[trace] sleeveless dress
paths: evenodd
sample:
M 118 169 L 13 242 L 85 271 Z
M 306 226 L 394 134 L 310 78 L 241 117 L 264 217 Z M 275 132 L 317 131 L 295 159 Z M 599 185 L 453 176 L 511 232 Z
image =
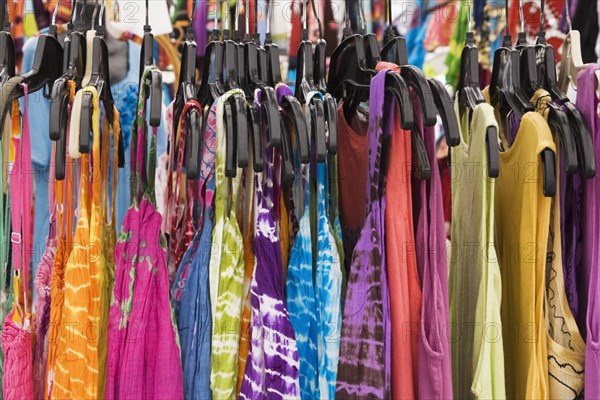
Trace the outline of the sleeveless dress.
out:
M 211 297 L 213 312 L 213 324 L 211 374 L 211 388 L 216 399 L 234 399 L 237 393 L 237 367 L 244 272 L 243 239 L 236 216 L 241 180 L 241 170 L 238 169 L 236 177 L 229 180 L 225 175 L 226 147 L 224 120 L 224 104 L 231 96 L 244 94 L 240 89 L 228 92 L 219 99 L 216 112 L 217 130 L 216 179 L 215 208 L 215 222 L 212 239 L 212 248 L 216 250 L 210 257 L 210 277 L 211 285 L 216 284 L 216 297 Z M 215 289 L 211 286 L 211 295 Z
M 200 206 L 203 210 L 199 220 L 200 229 L 196 233 L 190 246 L 186 252 L 178 269 L 173 286 L 171 290 L 180 341 L 184 377 L 184 397 L 191 399 L 210 399 L 212 395 L 210 388 L 210 375 L 212 324 L 209 290 L 208 268 L 211 254 L 214 208 L 213 201 L 215 189 L 216 123 L 216 102 L 210 110 L 204 135 L 201 174 L 197 183 L 200 197 Z
M 126 215 L 115 249 L 115 282 L 110 310 L 108 331 L 109 339 L 106 392 L 105 399 L 183 399 L 183 381 L 178 338 L 173 316 L 169 293 L 165 239 L 161 233 L 162 217 L 156 209 L 154 186 L 156 155 L 157 130 L 153 127 L 151 136 L 148 172 L 146 166 L 147 132 L 145 102 L 146 94 L 143 85 L 138 96 L 137 121 L 137 130 L 133 130 L 131 143 L 132 159 L 132 203 Z M 155 69 L 148 68 L 141 79 L 145 79 Z
M 257 220 L 254 244 L 254 253 L 257 260 L 251 285 L 252 323 L 251 349 L 247 360 L 246 371 L 240 394 L 240 399 L 296 399 L 300 397 L 299 378 L 298 349 L 293 328 L 290 322 L 284 296 L 281 250 L 273 212 L 273 206 L 275 197 L 274 180 L 278 165 L 274 149 L 268 146 L 265 153 L 265 171 L 255 174 L 255 181 L 257 204 Z M 261 107 L 257 99 L 256 104 Z
M 32 237 L 33 231 L 32 216 L 33 186 L 30 174 L 25 173 L 31 164 L 31 143 L 27 109 L 28 105 L 25 99 L 23 122 L 22 130 L 18 118 L 19 112 L 13 114 L 13 131 L 10 136 L 16 153 L 10 178 L 10 191 L 12 210 L 11 215 L 12 231 L 10 237 L 12 248 L 12 264 L 14 301 L 10 312 L 3 321 L 2 332 L 2 350 L 4 354 L 3 367 L 3 399 L 28 399 L 34 397 L 33 372 L 33 345 L 32 341 L 33 331 L 33 326 L 28 299 L 30 258 L 32 253 Z M 23 84 L 24 96 L 27 100 L 27 85 Z M 21 134 L 16 134 L 19 129 Z
M 313 261 L 309 205 L 310 205 L 310 165 L 303 165 L 300 180 L 304 189 L 304 213 L 300 216 L 299 229 L 290 254 L 290 261 L 287 272 L 286 286 L 287 302 L 290 321 L 294 329 L 298 349 L 300 381 L 300 393 L 302 399 L 320 398 L 318 390 L 318 366 L 317 331 L 317 316 L 315 287 L 313 281 Z
M 51 396 L 58 399 L 69 398 L 97 398 L 99 393 L 100 371 L 105 365 L 100 363 L 101 331 L 101 305 L 109 300 L 106 292 L 102 293 L 101 289 L 105 282 L 101 267 L 101 234 L 103 221 L 100 212 L 102 176 L 100 165 L 100 98 L 94 87 L 86 87 L 81 91 L 92 95 L 92 154 L 82 154 L 80 159 L 81 171 L 81 178 L 79 186 L 79 215 L 76 226 L 73 249 L 66 266 L 64 275 L 65 287 L 62 311 L 62 320 L 70 333 L 62 332 L 58 337 L 56 365 L 53 370 L 54 378 Z
M 386 205 L 381 196 L 380 176 L 382 141 L 382 126 L 385 78 L 387 70 L 383 69 L 371 80 L 369 114 L 369 175 L 367 181 L 367 217 L 358 242 L 355 246 L 348 278 L 348 284 L 342 324 L 340 355 L 337 378 L 336 397 L 345 399 L 382 398 L 390 398 L 390 360 L 389 303 L 385 263 L 383 220 Z
M 328 216 L 328 206 L 327 202 L 328 168 L 327 163 L 320 163 L 316 165 L 317 195 L 317 247 L 315 287 L 317 319 L 317 344 L 319 359 L 319 391 L 321 399 L 335 399 L 336 382 L 340 347 L 340 329 L 342 325 L 341 300 L 342 282 L 342 262 Z

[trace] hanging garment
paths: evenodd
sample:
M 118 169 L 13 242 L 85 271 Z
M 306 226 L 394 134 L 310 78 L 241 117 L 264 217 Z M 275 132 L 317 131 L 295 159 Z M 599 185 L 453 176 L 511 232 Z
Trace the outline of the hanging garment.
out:
M 383 114 L 385 76 L 388 70 L 382 70 L 371 80 L 370 95 L 368 141 L 369 139 L 369 174 L 365 188 L 367 195 L 367 217 L 358 242 L 354 250 L 348 281 L 342 328 L 336 395 L 338 398 L 357 399 L 369 397 L 390 398 L 390 357 L 389 304 L 385 262 L 383 222 L 385 205 L 380 196 L 380 177 L 382 142 L 382 132 L 381 121 Z
M 198 224 L 200 228 L 196 233 L 190 246 L 184 255 L 182 262 L 178 269 L 171 291 L 179 336 L 183 368 L 184 398 L 195 399 L 210 399 L 212 394 L 210 388 L 210 377 L 212 321 L 210 304 L 208 268 L 211 254 L 214 209 L 213 200 L 216 187 L 215 178 L 216 143 L 216 102 L 210 109 L 204 134 L 201 173 L 197 183 L 197 189 L 188 188 L 188 191 L 197 190 L 199 195 L 199 203 L 202 210 Z M 181 117 L 180 147 L 185 141 L 185 117 Z M 183 165 L 183 159 L 179 159 L 177 165 Z M 181 114 L 186 115 L 187 109 Z
M 252 333 L 252 306 L 250 289 L 255 266 L 255 259 L 253 245 L 253 241 L 256 224 L 256 213 L 254 184 L 255 174 L 253 168 L 251 167 L 246 169 L 243 182 L 244 188 L 244 198 L 245 222 L 243 243 L 244 247 L 244 280 L 242 296 L 242 305 L 240 337 L 238 356 L 237 396 L 239 399 L 244 378 L 251 341 Z
M 338 181 L 339 171 L 337 154 L 335 155 L 330 155 L 328 161 L 329 170 L 328 178 L 325 183 L 326 193 L 326 197 L 329 199 L 327 211 L 329 220 L 336 246 L 340 264 L 342 268 L 341 273 L 341 277 L 342 281 L 341 286 L 340 302 L 342 309 L 342 316 L 343 314 L 343 308 L 347 283 L 347 275 L 345 265 L 345 258 L 340 217 L 339 212 L 339 190 Z M 341 329 L 341 325 L 338 329 Z
M 560 187 L 562 183 L 559 178 L 558 183 L 557 194 L 552 199 L 546 261 L 546 303 L 545 310 L 547 326 L 548 360 L 548 389 L 549 397 L 553 399 L 566 398 L 583 398 L 584 382 L 584 366 L 585 344 L 582 338 L 568 304 L 565 287 L 565 280 L 563 275 L 560 202 Z M 530 102 L 536 106 L 536 111 L 545 118 L 549 119 L 549 112 L 548 103 L 552 101 L 550 94 L 543 89 L 538 89 L 534 94 Z M 559 136 L 558 132 L 553 132 L 558 155 L 561 154 Z M 560 175 L 560 158 L 557 156 L 556 169 L 556 175 Z
M 317 204 L 317 246 L 315 287 L 317 324 L 317 344 L 319 359 L 318 368 L 320 399 L 335 399 L 336 383 L 340 345 L 340 328 L 342 324 L 341 301 L 342 279 L 342 266 L 332 229 L 328 217 L 327 191 L 328 172 L 327 163 L 320 163 L 315 166 L 313 162 L 313 170 L 316 166 Z
M 96 398 L 100 392 L 100 383 L 105 363 L 101 363 L 100 355 L 102 344 L 106 345 L 106 339 L 102 340 L 101 328 L 104 324 L 101 310 L 109 300 L 106 288 L 106 276 L 101 269 L 102 248 L 101 241 L 103 220 L 100 211 L 102 179 L 100 152 L 100 98 L 94 87 L 86 87 L 81 91 L 92 96 L 92 115 L 93 155 L 83 154 L 81 158 L 81 178 L 79 188 L 79 215 L 75 232 L 73 250 L 65 268 L 64 278 L 65 284 L 64 301 L 62 309 L 62 321 L 66 324 L 73 324 L 70 333 L 62 332 L 58 339 L 56 364 L 52 372 L 54 378 L 51 396 L 58 399 L 69 398 Z
M 311 193 L 310 172 L 312 165 L 308 164 L 299 166 L 302 172 L 297 182 L 305 193 L 302 199 L 303 207 L 299 209 L 299 229 L 290 254 L 290 262 L 287 272 L 286 287 L 287 301 L 290 320 L 295 332 L 298 349 L 300 381 L 300 394 L 302 399 L 325 398 L 328 394 L 319 392 L 320 360 L 318 349 L 319 324 L 318 323 L 315 272 L 313 261 L 317 256 L 313 253 L 313 248 L 311 224 Z M 304 112 L 307 113 L 307 106 L 314 96 L 320 96 L 318 92 L 312 91 L 307 94 Z
M 73 195 L 75 178 L 73 162 L 67 162 L 65 168 L 65 180 L 54 182 L 57 210 L 57 242 L 56 251 L 53 262 L 50 284 L 50 308 L 48 334 L 48 353 L 47 357 L 45 386 L 43 399 L 48 399 L 52 398 L 53 389 L 54 373 L 59 353 L 58 343 L 63 332 L 63 317 L 62 312 L 64 303 L 65 283 L 65 269 L 73 248 L 73 234 L 75 199 Z M 70 100 L 72 102 L 74 95 L 74 82 L 72 83 Z M 67 141 L 70 133 L 67 126 Z
M 348 274 L 352 258 L 353 251 L 365 222 L 366 211 L 366 193 L 356 188 L 367 187 L 369 138 L 367 132 L 367 121 L 363 120 L 363 116 L 359 112 L 351 121 L 347 121 L 341 103 L 338 108 L 338 130 L 339 192 L 340 218 L 345 258 L 345 268 Z
M 500 308 L 502 297 L 501 276 L 494 241 L 494 215 L 495 179 L 488 177 L 486 149 L 486 132 L 489 126 L 498 127 L 493 108 L 488 103 L 482 103 L 460 116 L 459 100 L 455 100 L 455 112 L 461 128 L 461 143 L 452 149 L 451 157 L 453 164 L 452 190 L 453 216 L 452 224 L 449 290 L 450 294 L 450 321 L 452 329 L 452 345 L 454 398 L 499 399 L 506 398 L 504 374 L 504 356 Z
M 417 96 L 412 92 L 412 99 L 416 124 L 422 136 L 432 168 L 432 177 L 428 180 L 413 179 L 413 208 L 415 216 L 415 238 L 417 262 L 422 284 L 422 308 L 419 332 L 418 387 L 417 397 L 424 399 L 445 399 L 452 398 L 452 373 L 449 331 L 448 300 L 448 275 L 445 228 L 440 172 L 436 167 L 435 128 L 423 126 L 422 113 Z
M 113 107 L 114 120 L 111 126 L 105 118 L 102 139 L 102 149 L 107 149 L 101 152 L 102 162 L 101 166 L 102 176 L 102 195 L 99 213 L 101 220 L 101 243 L 100 262 L 101 274 L 100 299 L 106 299 L 100 302 L 100 324 L 98 328 L 99 354 L 99 398 L 104 398 L 106 383 L 106 369 L 108 342 L 108 323 L 110 308 L 110 301 L 113 290 L 115 266 L 114 252 L 116 243 L 116 201 L 117 193 L 119 150 L 118 145 L 121 133 L 120 124 L 120 115 L 117 109 Z M 112 158 L 109 150 L 111 146 L 111 138 L 113 143 L 112 150 Z M 110 203 L 108 200 L 110 192 Z
M 389 159 L 386 188 L 386 258 L 390 291 L 390 307 L 392 326 L 392 395 L 401 398 L 415 398 L 418 386 L 417 378 L 419 329 L 421 314 L 422 292 L 417 267 L 414 238 L 411 189 L 411 133 L 398 128 L 400 126 L 395 103 L 390 102 L 389 110 L 388 132 L 391 132 L 390 154 L 394 155 Z
M 194 204 L 193 196 L 186 192 L 185 196 L 181 196 L 182 186 L 187 183 L 182 181 L 182 165 L 179 161 L 183 160 L 185 149 L 185 130 L 180 128 L 177 132 L 168 132 L 171 148 L 177 149 L 177 152 L 173 151 L 169 154 L 169 158 L 167 178 L 166 203 L 166 214 L 164 220 L 164 230 L 168 235 L 168 259 L 169 281 L 171 282 L 181 263 L 185 253 L 189 249 L 195 234 L 193 214 Z M 193 107 L 201 109 L 200 105 L 196 101 L 196 104 L 189 103 L 184 105 L 184 110 Z M 177 165 L 176 174 L 174 174 L 174 165 Z M 181 117 L 179 124 L 185 119 Z M 167 131 L 173 130 L 167 127 Z M 178 145 L 174 146 L 177 141 Z
M 7 235 L 11 230 L 11 218 L 9 184 L 8 174 L 9 168 L 11 144 L 13 135 L 20 135 L 19 123 L 13 125 L 9 122 L 12 116 L 17 116 L 19 112 L 18 107 L 18 103 L 14 102 L 11 116 L 7 115 L 5 122 L 4 129 L 0 143 L 0 172 L 2 192 L 0 196 L 0 261 L 1 265 L 8 265 L 9 261 L 9 243 Z M 4 321 L 6 316 L 12 308 L 13 296 L 12 280 L 6 268 L 0 268 L 0 321 Z M 0 384 L 3 388 L 4 364 L 4 354 L 0 345 Z M 2 398 L 3 391 L 0 391 L 0 398 Z M 42 383 L 45 377 L 41 376 Z
M 38 295 L 35 305 L 36 319 L 36 332 L 34 360 L 34 383 L 35 387 L 34 394 L 36 399 L 43 399 L 46 376 L 46 367 L 49 345 L 47 336 L 50 322 L 50 306 L 51 282 L 53 265 L 57 247 L 57 204 L 55 200 L 55 191 L 53 186 L 49 192 L 48 204 L 50 209 L 50 220 L 47 239 L 46 240 L 46 248 L 38 265 L 34 284 Z M 54 163 L 50 168 L 50 178 L 56 185 Z M 1 202 L 0 203 L 0 213 L 4 210 Z M 0 214 L 0 221 L 3 219 Z M 3 283 L 1 287 L 6 287 Z
M 300 217 L 299 229 L 290 254 L 290 261 L 287 273 L 286 286 L 287 302 L 290 321 L 294 329 L 298 350 L 300 382 L 300 397 L 303 399 L 320 398 L 318 377 L 319 373 L 319 362 L 317 344 L 317 320 L 316 299 L 313 270 L 313 261 L 310 219 L 310 165 L 302 165 L 302 175 L 296 178 L 301 182 L 304 192 L 304 212 Z
M 495 211 L 496 229 L 496 245 L 502 280 L 502 294 L 501 315 L 504 343 L 505 365 L 510 369 L 506 371 L 506 398 L 548 398 L 548 364 L 546 322 L 544 317 L 545 261 L 549 228 L 551 200 L 543 195 L 541 152 L 546 148 L 556 151 L 548 125 L 542 116 L 534 112 L 527 112 L 522 119 L 514 142 L 509 146 L 505 129 L 501 122 L 499 134 L 503 149 L 500 153 L 500 170 L 504 171 L 496 181 Z M 487 87 L 483 94 L 489 100 Z
M 33 324 L 28 301 L 30 257 L 31 257 L 33 228 L 32 219 L 33 185 L 28 169 L 31 164 L 31 146 L 28 116 L 28 105 L 25 101 L 22 129 L 18 112 L 13 114 L 12 129 L 22 131 L 19 136 L 10 135 L 15 152 L 15 156 L 10 176 L 11 217 L 12 227 L 10 238 L 12 245 L 12 255 L 13 287 L 14 299 L 12 309 L 3 322 L 2 333 L 2 350 L 4 354 L 3 367 L 3 398 L 7 400 L 30 399 L 34 397 L 33 370 Z M 21 83 L 25 96 L 27 95 L 27 85 Z
M 600 195 L 600 178 L 596 178 L 585 181 L 583 188 L 582 229 L 583 239 L 583 262 L 581 267 L 578 271 L 578 290 L 580 298 L 578 315 L 581 323 L 584 318 L 587 331 L 586 342 L 585 365 L 586 376 L 584 393 L 586 398 L 600 398 L 600 387 L 595 377 L 600 376 L 600 272 L 598 267 L 600 263 L 600 244 L 597 240 L 600 236 L 600 209 L 598 205 L 598 199 Z M 597 85 L 596 73 L 600 68 L 599 64 L 592 64 L 580 73 L 578 79 L 578 86 L 577 107 L 585 119 L 592 135 L 596 166 L 600 166 L 600 118 L 598 114 L 600 103 L 596 95 Z
M 278 235 L 272 210 L 275 197 L 274 183 L 275 173 L 280 163 L 273 147 L 267 147 L 265 154 L 265 170 L 255 175 L 257 218 L 254 248 L 256 263 L 251 286 L 252 318 L 252 327 L 251 346 L 247 361 L 246 370 L 240 394 L 240 399 L 281 399 L 296 398 L 300 396 L 299 378 L 298 349 L 294 332 L 284 299 L 281 252 Z M 255 107 L 260 108 L 260 98 L 255 95 Z
M 422 297 L 420 280 L 418 275 L 413 226 L 413 217 L 411 189 L 411 133 L 400 128 L 399 116 L 396 111 L 398 105 L 389 99 L 386 106 L 385 133 L 391 136 L 385 189 L 386 193 L 385 228 L 386 260 L 390 290 L 390 315 L 392 327 L 392 348 L 391 352 L 392 398 L 415 398 L 418 387 L 418 347 Z M 380 62 L 377 69 L 388 68 L 400 72 L 395 64 Z
M 160 230 L 163 218 L 156 210 L 154 188 L 157 134 L 156 129 L 152 130 L 149 152 L 148 171 L 146 167 L 147 131 L 145 102 L 146 98 L 145 87 L 141 87 L 138 99 L 137 130 L 132 131 L 132 203 L 127 213 L 115 250 L 115 279 L 109 319 L 108 332 L 109 340 L 105 399 L 183 399 L 183 381 L 177 332 L 172 317 L 172 310 L 170 302 L 166 261 L 166 244 Z M 148 68 L 142 77 L 143 81 L 156 69 Z
M 236 177 L 229 181 L 225 175 L 226 147 L 225 132 L 223 117 L 224 104 L 231 96 L 244 95 L 243 90 L 237 89 L 228 92 L 220 98 L 216 116 L 217 120 L 216 190 L 215 197 L 215 220 L 211 247 L 218 250 L 210 257 L 210 282 L 217 285 L 216 296 L 212 297 L 213 290 L 211 285 L 211 303 L 213 310 L 213 325 L 211 371 L 211 388 L 215 399 L 234 399 L 237 392 L 237 367 L 244 272 L 243 239 L 236 215 L 241 181 L 241 171 L 237 171 Z

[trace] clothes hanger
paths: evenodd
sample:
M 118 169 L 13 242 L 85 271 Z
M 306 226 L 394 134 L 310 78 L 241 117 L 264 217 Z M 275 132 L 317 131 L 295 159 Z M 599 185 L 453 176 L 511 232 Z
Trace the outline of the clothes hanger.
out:
M 65 113 L 69 114 L 68 108 L 63 98 L 69 95 L 70 90 L 68 86 L 68 81 L 75 81 L 75 91 L 81 88 L 82 81 L 85 74 L 86 67 L 87 45 L 84 33 L 85 24 L 78 21 L 85 17 L 84 9 L 86 5 L 85 1 L 80 7 L 79 13 L 77 10 L 79 2 L 72 5 L 70 20 L 68 26 L 68 32 L 64 44 L 64 72 L 61 77 L 54 81 L 51 94 L 50 105 L 49 134 L 51 140 L 56 141 L 64 134 L 59 129 L 65 127 L 62 122 Z
M 452 100 L 448 92 L 441 84 L 437 84 L 428 80 L 420 69 L 414 66 L 408 64 L 408 55 L 405 37 L 398 36 L 393 27 L 392 16 L 392 0 L 386 0 L 386 12 L 388 23 L 384 38 L 384 44 L 381 54 L 383 60 L 394 63 L 400 67 L 400 74 L 413 89 L 419 98 L 425 126 L 432 126 L 436 124 L 437 120 L 434 110 L 436 109 L 441 117 L 443 122 L 448 145 L 455 146 L 460 143 L 460 134 Z
M 40 35 L 38 41 L 31 70 L 23 75 L 12 77 L 3 84 L 2 91 L 0 95 L 0 140 L 2 134 L 6 115 L 12 105 L 12 102 L 24 96 L 23 88 L 21 84 L 27 84 L 29 94 L 36 92 L 46 87 L 62 75 L 63 69 L 63 49 L 57 38 L 57 29 L 55 15 L 55 10 L 52 23 L 47 34 Z
M 297 68 L 296 77 L 295 96 L 301 104 L 305 104 L 309 113 L 307 117 L 307 123 L 309 134 L 314 133 L 315 139 L 308 142 L 315 146 L 317 162 L 322 163 L 326 161 L 328 152 L 325 123 L 325 105 L 321 93 L 315 84 L 313 71 L 314 63 L 313 45 L 308 36 L 308 0 L 303 0 L 303 9 L 302 16 L 303 20 L 302 39 L 297 54 Z M 319 97 L 313 94 L 320 93 Z
M 546 33 L 544 29 L 544 14 L 545 0 L 542 0 L 541 6 L 540 25 L 536 46 L 536 55 L 538 71 L 543 88 L 550 93 L 552 99 L 564 105 L 566 109 L 565 112 L 568 118 L 570 130 L 573 134 L 575 144 L 570 146 L 577 148 L 577 163 L 582 175 L 587 178 L 590 179 L 596 176 L 596 162 L 593 149 L 592 137 L 577 107 L 570 101 L 568 96 L 560 89 L 556 76 L 556 61 L 554 57 L 554 49 L 546 40 Z
M 509 10 L 508 0 L 505 1 L 505 10 L 507 18 L 505 33 L 502 45 L 494 54 L 494 58 L 491 82 L 489 89 L 492 104 L 499 107 L 501 117 L 504 121 L 512 111 L 522 119 L 527 112 L 534 112 L 535 108 L 527 98 L 521 85 L 519 66 L 520 68 L 519 51 L 512 49 L 512 39 L 509 33 L 508 28 L 510 25 L 508 20 Z M 541 151 L 543 186 L 543 192 L 546 197 L 553 197 L 556 193 L 556 170 L 555 153 L 551 149 L 547 148 Z M 509 78 L 506 86 L 504 85 L 507 73 Z
M 3 0 L 4 4 L 0 6 L 0 83 L 0 89 L 7 80 L 15 75 L 15 58 L 16 58 L 14 41 L 11 34 L 11 25 L 8 14 L 8 0 Z
M 225 172 L 226 176 L 232 178 L 236 176 L 238 168 L 246 168 L 249 164 L 248 139 L 249 135 L 247 117 L 247 103 L 244 97 L 237 95 L 233 95 L 228 99 L 229 107 L 225 106 L 225 113 L 226 121 L 233 121 L 226 124 L 227 134 L 227 154 L 225 166 Z M 238 63 L 237 57 L 238 53 L 238 49 L 236 43 L 232 38 L 230 26 L 231 22 L 229 16 L 229 3 L 225 2 L 225 9 L 224 27 L 222 35 L 224 46 L 225 85 L 226 90 L 239 89 L 238 77 L 237 73 Z M 235 15 L 236 20 L 240 15 Z M 230 111 L 233 115 L 227 115 Z M 236 11 L 240 9 L 236 6 Z
M 371 68 L 375 68 L 376 65 L 382 60 L 380 52 L 379 45 L 377 37 L 374 33 L 368 33 L 366 27 L 366 19 L 364 11 L 364 0 L 359 0 L 359 15 L 362 22 L 362 28 L 359 33 L 363 36 L 365 43 L 365 47 L 367 59 L 367 65 Z
M 496 50 L 494 57 L 491 81 L 489 91 L 492 104 L 497 105 L 500 109 L 501 116 L 504 120 L 510 111 L 514 111 L 521 117 L 527 112 L 534 112 L 535 108 L 524 93 L 521 86 L 519 66 L 520 64 L 519 53 L 512 48 L 512 38 L 508 30 L 509 24 L 508 19 L 509 11 L 508 0 L 505 0 L 505 9 L 507 20 L 502 46 Z
M 516 49 L 520 54 L 521 82 L 526 93 L 531 98 L 540 87 L 538 76 L 538 71 L 536 61 L 536 48 L 527 42 L 527 35 L 525 32 L 525 20 L 523 16 L 523 0 L 519 0 L 519 15 L 521 19 L 521 30 L 518 37 Z M 546 103 L 549 114 L 547 119 L 552 131 L 557 133 L 561 139 L 561 147 L 563 154 L 563 167 L 566 173 L 571 174 L 577 172 L 577 150 L 566 114 L 553 102 Z M 540 24 L 543 24 L 543 14 L 540 14 Z
M 145 82 L 138 82 L 146 86 L 145 92 L 150 100 L 149 123 L 151 127 L 157 127 L 160 125 L 162 113 L 162 76 L 159 71 L 153 71 L 150 79 Z M 141 79 L 145 69 L 154 65 L 154 59 L 153 55 L 154 47 L 154 38 L 152 33 L 152 29 L 149 23 L 149 0 L 146 0 L 145 4 L 146 8 L 146 19 L 144 27 L 144 32 L 141 50 L 141 57 L 139 79 Z
M 565 16 L 569 27 L 569 31 L 567 34 L 563 43 L 561 68 L 560 68 L 558 80 L 558 85 L 563 92 L 567 92 L 569 84 L 577 91 L 577 85 L 578 73 L 587 67 L 582 58 L 580 32 L 577 30 L 573 30 L 570 14 L 570 7 L 569 0 L 566 0 Z
M 366 52 L 362 36 L 358 34 L 353 34 L 350 26 L 347 1 L 344 34 L 344 39 L 335 49 L 331 57 L 327 85 L 328 91 L 337 99 L 344 98 L 344 113 L 347 119 L 354 116 L 360 102 L 368 100 L 369 92 L 364 89 L 370 85 L 371 78 L 376 75 L 376 71 L 368 68 L 366 61 Z M 399 95 L 397 99 L 400 110 L 402 128 L 408 130 L 414 127 L 414 119 L 412 101 L 406 84 L 400 75 L 394 73 L 386 78 L 386 85 L 394 86 L 391 91 Z M 359 97 L 349 97 L 350 93 L 359 93 Z M 349 87 L 353 85 L 357 85 L 354 91 Z
M 111 88 L 109 64 L 109 54 L 107 45 L 104 36 L 104 28 L 103 21 L 105 8 L 103 0 L 99 14 L 97 30 L 95 24 L 93 28 L 96 32 L 96 37 L 93 38 L 92 56 L 91 60 L 92 68 L 89 85 L 96 88 L 100 100 L 104 107 L 104 111 L 111 127 L 114 120 L 114 112 L 115 106 Z M 89 142 L 91 129 L 92 105 L 92 97 L 89 93 L 85 93 L 83 97 L 81 119 L 79 148 L 81 153 L 89 153 L 91 147 Z M 119 168 L 124 168 L 124 147 L 121 138 L 117 144 L 118 148 L 118 164 Z
M 179 124 L 185 104 L 193 104 L 191 100 L 196 100 L 196 52 L 197 46 L 195 40 L 195 34 L 193 22 L 193 12 L 190 15 L 190 22 L 186 31 L 186 39 L 183 45 L 180 69 L 180 82 L 175 96 L 173 108 L 173 123 L 172 132 L 177 132 Z M 186 149 L 186 177 L 191 180 L 197 179 L 200 175 L 203 134 L 200 130 L 203 112 L 195 106 L 190 106 L 186 115 L 187 121 L 185 125 L 188 130 L 185 143 Z M 193 6 L 194 11 L 196 3 L 194 0 Z
M 317 14 L 315 0 L 310 0 L 314 17 L 318 25 L 319 38 L 315 46 L 314 53 L 314 68 L 313 66 L 314 81 L 317 88 L 323 95 L 324 108 L 327 128 L 327 146 L 329 154 L 333 155 L 337 154 L 338 145 L 337 124 L 337 103 L 335 99 L 331 94 L 327 92 L 326 77 L 326 52 L 327 44 L 323 37 L 322 23 Z
M 392 16 L 392 0 L 387 0 L 386 5 L 386 13 L 388 22 L 386 30 L 384 34 L 384 45 L 381 51 L 381 55 L 383 60 L 394 63 L 400 66 L 409 65 L 407 47 L 405 38 L 397 34 L 393 27 Z
M 225 93 L 223 81 L 223 71 L 224 45 L 220 40 L 220 32 L 218 28 L 218 6 L 215 11 L 214 26 L 209 43 L 206 48 L 203 66 L 203 71 L 201 83 L 197 96 L 202 107 L 210 107 L 216 99 Z
M 469 28 L 466 35 L 465 44 L 461 56 L 461 65 L 458 85 L 456 93 L 459 103 L 459 111 L 462 117 L 467 110 L 473 111 L 479 104 L 486 102 L 479 85 L 479 64 L 478 49 L 476 44 L 472 27 L 472 13 L 470 1 L 467 1 L 468 11 L 468 24 Z M 499 177 L 499 161 L 498 134 L 496 126 L 488 126 L 486 129 L 486 153 L 488 164 L 488 176 L 494 178 Z
M 307 124 L 301 105 L 297 98 L 291 95 L 283 95 L 281 99 L 281 106 L 280 119 L 291 122 L 295 129 L 295 136 L 301 162 L 306 163 L 310 162 L 310 155 L 309 140 Z M 272 40 L 270 29 L 270 17 L 273 12 L 274 1 L 267 0 L 266 17 L 267 22 L 264 48 L 267 55 L 267 63 L 268 69 L 267 78 L 267 82 L 270 87 L 275 87 L 282 82 L 280 61 L 279 56 L 279 48 Z M 281 125 L 281 131 L 286 133 L 287 138 L 281 142 L 283 147 L 285 141 L 289 142 L 290 151 L 292 152 L 290 134 L 285 123 Z M 285 157 L 287 149 L 282 149 Z M 289 159 L 291 164 L 293 159 Z

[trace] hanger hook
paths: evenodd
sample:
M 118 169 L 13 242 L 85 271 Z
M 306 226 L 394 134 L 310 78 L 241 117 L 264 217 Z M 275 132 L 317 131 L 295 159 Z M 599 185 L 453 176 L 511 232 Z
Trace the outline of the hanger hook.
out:
M 363 0 L 359 0 L 359 5 L 358 3 L 359 11 L 358 9 L 359 23 L 359 30 L 362 32 L 366 32 L 366 20 L 364 12 L 364 2 Z
M 545 14 L 545 0 L 541 0 L 540 15 L 540 32 L 544 32 L 544 27 L 545 17 L 544 12 Z
M 99 27 L 103 26 L 103 23 L 105 11 L 105 0 L 102 0 L 99 13 L 98 24 Z
M 228 0 L 225 0 L 225 24 L 226 28 L 223 28 L 229 30 L 230 30 L 231 26 L 230 27 L 229 9 L 229 4 Z
M 572 23 L 570 13 L 570 4 L 569 0 L 566 0 L 566 9 L 565 7 L 566 18 L 569 28 L 570 31 L 572 31 Z
M 194 24 L 193 23 L 193 19 L 196 8 L 196 0 L 193 0 L 192 5 L 192 10 L 191 10 L 189 18 L 190 18 L 190 25 Z M 148 0 L 146 0 L 147 5 L 148 4 Z
M 519 14 L 520 20 L 521 32 L 525 32 L 525 23 L 523 11 L 523 1 L 521 0 L 519 0 Z
M 59 8 L 60 8 L 61 0 L 57 0 L 57 3 L 53 12 L 52 18 L 51 25 L 56 25 L 56 20 Z M 8 3 L 6 3 L 7 9 L 8 11 Z M 7 12 L 7 16 L 8 18 L 8 14 Z
M 324 38 L 323 37 L 323 33 L 322 24 L 320 19 L 318 16 L 315 4 L 315 0 L 310 0 L 311 2 L 311 6 L 315 20 L 316 20 L 318 26 L 319 38 L 320 39 Z
M 240 0 L 237 0 L 235 6 L 235 10 L 234 27 L 234 31 L 239 31 L 239 16 L 240 8 L 239 10 L 240 4 Z
M 472 20 L 472 11 L 471 2 L 470 0 L 466 0 L 467 5 L 468 19 L 468 29 L 471 33 L 473 31 Z
M 266 33 L 267 35 L 270 34 L 272 10 L 271 9 L 272 2 L 270 0 L 266 0 L 267 7 L 266 8 Z M 248 1 L 250 0 L 246 0 Z
M 392 25 L 392 0 L 387 0 L 386 5 L 387 5 L 386 16 L 387 14 L 388 24 L 391 29 Z
M 94 10 L 92 16 L 92 30 L 96 30 L 96 18 L 98 15 L 98 0 L 95 0 Z

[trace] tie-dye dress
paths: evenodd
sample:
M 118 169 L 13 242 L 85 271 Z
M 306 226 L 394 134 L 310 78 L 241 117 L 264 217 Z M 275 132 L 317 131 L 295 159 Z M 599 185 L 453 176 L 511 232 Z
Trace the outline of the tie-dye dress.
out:
M 252 316 L 252 326 L 251 349 L 248 358 L 240 395 L 240 399 L 296 399 L 300 397 L 298 351 L 293 327 L 292 327 L 284 299 L 281 250 L 273 212 L 274 192 L 274 178 L 276 167 L 274 150 L 268 146 L 265 156 L 265 171 L 255 177 L 257 204 L 257 228 L 254 242 L 256 262 L 251 288 Z
M 343 399 L 390 398 L 390 367 L 391 359 L 390 348 L 391 334 L 390 330 L 389 301 L 385 264 L 383 220 L 385 211 L 385 198 L 380 195 L 380 177 L 382 142 L 382 128 L 385 76 L 388 70 L 381 70 L 371 81 L 369 119 L 369 172 L 367 192 L 367 217 L 358 242 L 353 252 L 343 317 L 339 364 L 338 368 L 336 397 Z

